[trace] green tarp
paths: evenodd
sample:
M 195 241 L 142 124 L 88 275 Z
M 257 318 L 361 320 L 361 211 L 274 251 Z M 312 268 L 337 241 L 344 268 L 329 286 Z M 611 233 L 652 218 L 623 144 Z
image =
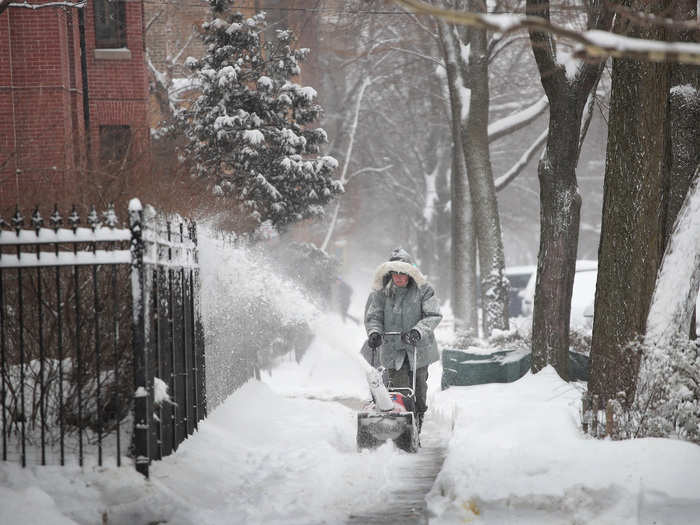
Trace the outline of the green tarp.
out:
M 444 349 L 442 353 L 442 365 L 443 369 L 441 382 L 443 390 L 451 386 L 466 386 L 490 383 L 501 383 L 512 382 L 520 378 L 530 369 L 531 358 L 530 351 L 506 349 L 488 353 L 471 353 L 467 351 L 451 349 Z M 570 351 L 569 356 L 569 372 L 570 380 L 588 381 L 588 356 Z

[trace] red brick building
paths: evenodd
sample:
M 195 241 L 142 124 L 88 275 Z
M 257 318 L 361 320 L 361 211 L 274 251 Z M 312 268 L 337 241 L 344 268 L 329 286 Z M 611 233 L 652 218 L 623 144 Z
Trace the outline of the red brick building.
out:
M 37 9 L 11 6 L 0 12 L 0 205 L 4 210 L 17 204 L 24 210 L 42 200 L 70 200 L 82 190 L 101 183 L 99 178 L 117 165 L 148 164 L 148 84 L 144 56 L 143 0 L 87 0 L 83 7 L 49 6 Z M 28 0 L 32 4 L 44 4 L 51 0 Z

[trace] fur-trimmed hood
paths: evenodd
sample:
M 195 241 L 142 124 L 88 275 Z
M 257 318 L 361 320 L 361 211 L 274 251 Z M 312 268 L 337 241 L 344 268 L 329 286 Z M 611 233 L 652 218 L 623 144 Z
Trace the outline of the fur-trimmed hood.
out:
M 382 263 L 376 270 L 375 273 L 372 288 L 375 290 L 380 290 L 386 285 L 389 280 L 389 273 L 393 271 L 394 272 L 403 273 L 409 275 L 414 281 L 419 288 L 428 282 L 425 277 L 416 266 L 407 262 L 396 260 Z

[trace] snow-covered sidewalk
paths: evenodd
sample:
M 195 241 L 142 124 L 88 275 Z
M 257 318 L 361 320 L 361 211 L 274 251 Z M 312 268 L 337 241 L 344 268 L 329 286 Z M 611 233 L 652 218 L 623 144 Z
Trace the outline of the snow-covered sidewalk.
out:
M 432 403 L 435 409 L 455 414 L 455 424 L 443 469 L 428 498 L 430 510 L 437 515 L 430 523 L 445 524 L 459 523 L 492 524 L 604 524 L 615 525 L 700 523 L 700 446 L 664 439 L 643 439 L 617 442 L 593 439 L 581 433 L 579 411 L 582 385 L 564 383 L 550 366 L 535 375 L 528 374 L 516 383 L 452 388 L 438 394 Z
M 417 465 L 417 456 L 397 450 L 391 442 L 373 451 L 356 452 L 356 419 L 350 401 L 366 395 L 365 379 L 351 354 L 358 351 L 363 331 L 329 316 L 318 321 L 314 343 L 299 364 L 286 358 L 261 381 L 250 381 L 209 414 L 197 433 L 183 443 L 177 453 L 151 465 L 151 481 L 146 481 L 129 465 L 122 467 L 20 467 L 13 463 L 0 463 L 0 523 L 47 524 L 128 524 L 166 523 L 178 525 L 261 524 L 344 524 L 350 515 L 371 515 L 409 487 L 405 474 Z M 658 438 L 619 442 L 591 440 L 579 431 L 578 403 L 583 385 L 563 383 L 551 368 L 513 383 L 454 388 L 439 392 L 440 368 L 431 366 L 428 416 L 425 429 L 448 453 L 427 501 L 432 524 L 472 523 L 477 524 L 687 524 L 700 522 L 700 446 Z
M 402 486 L 401 472 L 415 461 L 415 456 L 399 451 L 390 443 L 374 451 L 356 451 L 356 412 L 344 404 L 329 399 L 355 399 L 367 396 L 367 390 L 362 371 L 348 354 L 338 350 L 340 344 L 358 351 L 354 339 L 363 337 L 356 327 L 344 326 L 335 317 L 322 320 L 324 328 L 300 364 L 286 359 L 270 374 L 264 374 L 263 381 L 250 380 L 200 423 L 199 431 L 180 445 L 176 453 L 152 464 L 150 481 L 144 480 L 124 457 L 125 467 L 69 466 L 30 467 L 24 470 L 17 464 L 0 462 L 0 523 L 22 523 L 27 525 L 80 523 L 139 524 L 155 523 L 182 524 L 342 524 L 350 514 L 372 509 L 386 501 L 392 491 Z M 339 339 L 330 348 L 328 337 Z

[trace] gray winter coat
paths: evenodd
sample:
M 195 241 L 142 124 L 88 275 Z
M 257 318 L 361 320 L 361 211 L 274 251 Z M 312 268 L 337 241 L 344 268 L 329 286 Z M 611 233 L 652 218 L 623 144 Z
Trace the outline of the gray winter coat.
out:
M 438 301 L 433 288 L 418 269 L 412 264 L 401 261 L 390 261 L 379 266 L 375 273 L 374 284 L 365 308 L 365 325 L 368 336 L 375 331 L 384 334 L 388 332 L 405 332 L 414 328 L 420 333 L 421 338 L 417 345 L 417 368 L 423 367 L 438 360 L 439 356 L 437 345 L 433 331 L 442 319 Z M 402 342 L 399 335 L 386 335 L 380 350 L 380 362 L 386 369 L 399 369 L 407 356 L 410 367 L 414 370 L 413 355 L 413 347 Z M 411 278 L 405 288 L 396 287 L 389 276 L 392 271 L 408 274 Z

